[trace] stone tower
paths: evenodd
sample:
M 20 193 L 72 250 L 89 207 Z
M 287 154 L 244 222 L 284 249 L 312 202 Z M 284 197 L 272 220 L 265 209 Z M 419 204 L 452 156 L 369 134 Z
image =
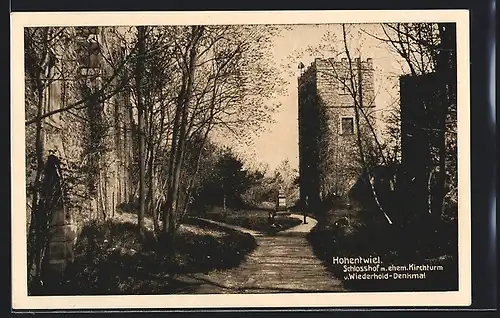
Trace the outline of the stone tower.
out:
M 373 138 L 367 120 L 374 126 L 369 112 L 375 107 L 374 78 L 372 58 L 364 61 L 357 58 L 351 61 L 346 58 L 340 60 L 316 58 L 313 62 L 301 75 L 298 80 L 299 112 L 299 163 L 301 202 L 307 202 L 310 207 L 316 206 L 333 196 L 345 197 L 360 175 L 362 170 L 358 142 L 358 130 L 362 141 L 362 145 L 368 145 Z M 358 117 L 354 107 L 358 107 Z

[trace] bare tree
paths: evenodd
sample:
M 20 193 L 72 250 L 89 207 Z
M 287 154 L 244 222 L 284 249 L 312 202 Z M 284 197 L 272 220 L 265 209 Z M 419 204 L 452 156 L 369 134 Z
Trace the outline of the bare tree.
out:
M 436 83 L 440 83 L 442 93 L 437 94 L 441 106 L 434 105 L 435 111 L 435 116 L 432 120 L 432 127 L 417 127 L 426 131 L 436 139 L 436 145 L 428 144 L 431 151 L 432 165 L 429 169 L 429 192 L 428 212 L 438 216 L 442 213 L 443 200 L 446 194 L 446 188 L 447 170 L 456 171 L 456 155 L 454 146 L 456 137 L 456 28 L 454 23 L 386 23 L 381 25 L 385 37 L 380 37 L 364 32 L 385 43 L 403 58 L 413 76 L 434 76 Z M 450 181 L 456 180 L 454 176 L 449 176 Z M 432 179 L 436 185 L 431 190 Z M 434 154 L 433 147 L 437 149 Z M 451 188 L 457 187 L 451 184 Z M 448 155 L 451 151 L 452 156 Z
M 373 126 L 368 119 L 363 105 L 362 88 L 363 86 L 361 72 L 361 58 L 358 58 L 356 67 L 358 74 L 354 73 L 353 61 L 350 52 L 348 48 L 346 26 L 342 23 L 342 31 L 345 53 L 347 57 L 349 65 L 349 70 L 348 83 L 343 83 L 349 93 L 353 98 L 356 127 L 358 127 L 356 131 L 357 145 L 359 152 L 359 157 L 364 171 L 367 175 L 368 182 L 376 204 L 378 208 L 384 215 L 389 224 L 393 223 L 391 219 L 387 214 L 381 204 L 376 190 L 374 184 L 374 178 L 372 168 L 366 163 L 366 155 L 362 141 L 360 119 L 361 116 L 365 117 L 367 123 L 380 152 L 379 153 L 385 162 L 384 155 Z
M 174 40 L 172 53 L 175 57 L 180 81 L 178 86 L 174 110 L 169 126 L 170 143 L 167 148 L 169 153 L 167 176 L 165 184 L 165 203 L 163 213 L 163 230 L 173 235 L 187 212 L 192 190 L 196 181 L 204 145 L 213 129 L 226 130 L 235 134 L 241 134 L 269 119 L 273 108 L 259 103 L 265 98 L 272 94 L 274 89 L 280 85 L 279 81 L 270 82 L 266 75 L 270 73 L 259 49 L 252 51 L 252 45 L 257 41 L 267 42 L 273 33 L 265 28 L 247 28 L 231 26 L 200 27 L 180 28 L 167 30 L 177 35 Z M 194 171 L 185 172 L 186 146 L 195 141 L 199 142 L 198 150 L 194 155 Z
M 263 102 L 275 94 L 283 83 L 276 75 L 268 54 L 271 47 L 270 38 L 278 33 L 278 29 L 266 26 L 197 26 L 139 27 L 109 27 L 104 31 L 109 37 L 97 39 L 99 46 L 99 64 L 104 71 L 86 70 L 85 76 L 78 75 L 81 64 L 78 48 L 73 55 L 74 62 L 63 61 L 67 72 L 73 76 L 72 83 L 74 92 L 71 100 L 53 109 L 40 108 L 33 114 L 27 112 L 26 126 L 42 128 L 45 120 L 62 115 L 75 116 L 85 135 L 82 141 L 99 139 L 99 145 L 110 142 L 110 134 L 124 134 L 123 139 L 131 132 L 132 142 L 115 142 L 119 152 L 123 152 L 124 160 L 133 164 L 118 182 L 127 184 L 130 200 L 139 197 L 138 214 L 139 234 L 144 234 L 144 219 L 147 213 L 152 214 L 156 230 L 160 229 L 157 211 L 162 210 L 163 218 L 162 230 L 170 236 L 174 235 L 188 211 L 193 190 L 201 183 L 198 175 L 206 145 L 213 131 L 247 138 L 265 122 L 270 122 L 272 113 L 278 106 Z M 95 168 L 84 171 L 90 176 L 87 184 L 97 191 L 97 209 L 106 217 L 108 185 L 105 171 L 112 163 L 100 158 L 111 148 L 108 143 L 102 148 L 93 143 L 84 152 L 82 167 L 89 164 Z M 27 44 L 28 52 L 40 60 L 35 63 L 30 60 L 30 66 L 39 64 L 51 54 L 49 49 L 55 45 L 48 41 L 45 56 Z M 72 49 L 80 45 L 68 35 L 65 45 Z M 112 118 L 104 101 L 114 106 Z M 62 28 L 64 32 L 73 32 L 73 28 Z M 38 141 L 39 152 L 43 153 L 42 144 Z M 41 29 L 37 29 L 37 36 L 42 37 Z M 38 171 L 43 166 L 41 157 Z M 46 37 L 52 39 L 48 31 Z M 70 72 L 68 65 L 74 66 Z
M 139 200 L 138 223 L 139 233 L 142 238 L 144 236 L 144 232 L 145 200 L 145 139 L 144 116 L 144 107 L 145 109 L 144 101 L 143 86 L 145 50 L 146 52 L 145 39 L 146 27 L 142 26 L 137 26 L 137 37 L 138 55 L 135 68 L 136 68 L 135 81 L 136 79 L 137 111 L 139 147 L 139 151 L 138 155 L 139 159 Z
M 197 44 L 203 33 L 204 27 L 192 26 L 189 34 L 186 39 L 185 49 L 181 49 L 181 58 L 180 62 L 182 71 L 182 78 L 181 87 L 178 96 L 173 126 L 168 173 L 167 195 L 166 200 L 166 206 L 163 212 L 163 231 L 172 235 L 175 233 L 176 223 L 175 216 L 175 211 L 178 199 L 177 194 L 179 186 L 179 179 L 181 171 L 182 161 L 184 157 L 184 151 L 186 131 L 188 123 L 188 108 L 192 93 L 197 54 Z

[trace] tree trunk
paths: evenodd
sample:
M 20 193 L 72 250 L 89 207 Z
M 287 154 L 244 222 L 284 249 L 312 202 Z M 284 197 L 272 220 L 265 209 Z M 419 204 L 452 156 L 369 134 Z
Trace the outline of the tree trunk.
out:
M 393 224 L 391 220 L 384 210 L 379 201 L 377 193 L 373 183 L 371 171 L 370 167 L 368 167 L 365 160 L 363 147 L 361 138 L 360 125 L 360 121 L 359 110 L 363 111 L 362 83 L 361 62 L 361 58 L 359 58 L 357 67 L 358 73 L 358 93 L 356 94 L 355 84 L 354 79 L 354 73 L 352 67 L 352 59 L 349 52 L 347 44 L 345 25 L 342 24 L 344 47 L 348 58 L 350 75 L 349 77 L 350 81 L 351 88 L 353 96 L 356 127 L 356 131 L 357 143 L 361 162 L 363 171 L 362 175 L 366 173 L 368 182 L 375 202 L 378 208 L 384 215 L 389 224 Z M 357 100 L 359 95 L 359 101 Z
M 182 88 L 179 97 L 176 114 L 176 119 L 180 118 L 180 123 L 177 121 L 174 122 L 174 132 L 177 124 L 178 132 L 178 141 L 175 135 L 173 137 L 171 153 L 170 171 L 169 175 L 171 179 L 167 195 L 167 209 L 166 213 L 168 216 L 168 223 L 163 225 L 164 232 L 168 232 L 171 237 L 175 236 L 176 224 L 176 210 L 178 206 L 181 168 L 183 164 L 185 143 L 186 141 L 186 130 L 188 122 L 188 115 L 189 105 L 192 93 L 194 78 L 197 49 L 197 43 L 203 30 L 202 27 L 198 27 L 192 26 L 192 36 L 187 53 L 189 53 L 189 64 L 185 72 L 185 78 L 184 82 L 186 86 Z
M 175 114 L 174 119 L 174 123 L 172 133 L 172 139 L 170 152 L 169 157 L 168 169 L 167 182 L 167 192 L 165 205 L 162 212 L 163 215 L 162 230 L 166 234 L 168 231 L 170 220 L 170 216 L 171 212 L 169 207 L 171 204 L 170 200 L 172 200 L 173 180 L 174 176 L 175 162 L 177 147 L 178 134 L 180 122 L 181 110 L 180 103 L 178 103 Z M 181 94 L 184 90 L 184 87 L 181 87 Z
M 183 207 L 177 226 L 177 229 L 182 222 L 184 218 L 187 213 L 193 185 L 194 185 L 194 181 L 198 173 L 199 169 L 204 146 L 208 137 L 208 134 L 210 130 L 210 122 L 209 125 L 204 135 L 198 155 L 196 160 L 196 164 L 194 173 L 189 182 L 186 192 L 186 200 Z
M 43 153 L 44 144 L 43 143 L 42 121 L 36 122 L 36 136 L 35 147 L 37 163 L 36 174 L 33 187 L 32 207 L 31 214 L 31 224 L 32 230 L 29 232 L 33 233 L 32 239 L 34 244 L 33 250 L 29 259 L 29 271 L 34 264 L 35 266 L 35 276 L 38 280 L 40 278 L 41 270 L 40 263 L 41 265 L 41 219 L 39 216 L 40 212 L 39 199 L 39 193 L 41 185 L 41 178 L 44 166 Z M 38 105 L 37 114 L 43 114 L 43 88 L 40 86 L 38 94 Z
M 210 113 L 209 119 L 207 124 L 207 128 L 204 134 L 198 155 L 196 160 L 196 164 L 195 171 L 188 185 L 186 192 L 186 198 L 187 198 L 182 211 L 179 219 L 179 223 L 177 226 L 178 229 L 180 223 L 182 222 L 188 210 L 189 202 L 194 181 L 198 173 L 199 169 L 204 147 L 208 138 L 208 136 L 211 130 L 211 126 L 214 118 L 215 105 L 217 89 L 217 80 L 218 70 L 214 80 L 212 95 Z
M 148 171 L 149 178 L 148 193 L 149 209 L 151 213 L 153 220 L 154 231 L 156 232 L 159 231 L 159 225 L 158 220 L 155 203 L 155 198 L 154 191 L 155 193 L 154 182 L 154 158 L 153 149 L 151 149 L 151 153 L 149 158 Z
M 35 151 L 37 165 L 35 178 L 33 186 L 33 191 L 31 215 L 31 228 L 30 233 L 32 233 L 33 248 L 28 258 L 28 271 L 30 271 L 35 264 L 35 279 L 40 279 L 41 273 L 42 251 L 43 247 L 42 228 L 43 224 L 40 215 L 41 214 L 39 202 L 39 196 L 41 188 L 41 179 L 45 164 L 44 159 L 44 148 L 43 121 L 41 120 L 36 122 Z M 37 106 L 37 116 L 41 116 L 44 111 L 44 95 L 45 89 L 49 80 L 50 73 L 49 48 L 48 38 L 49 34 L 48 28 L 45 27 L 43 37 L 43 52 L 44 56 L 40 59 L 41 64 L 36 72 Z
M 453 52 L 455 51 L 455 39 L 456 30 L 454 24 L 439 24 L 439 29 L 441 42 L 440 45 L 441 49 L 439 55 L 436 71 L 441 84 L 438 100 L 437 121 L 439 125 L 436 130 L 438 135 L 437 139 L 438 153 L 438 170 L 436 174 L 436 181 L 433 198 L 432 209 L 432 214 L 437 218 L 441 215 L 445 193 L 446 163 L 446 120 L 451 103 L 454 102 L 454 91 L 456 79 L 455 74 L 456 70 Z
M 139 149 L 138 157 L 139 161 L 139 203 L 138 220 L 139 234 L 142 238 L 144 234 L 145 198 L 145 156 L 144 123 L 144 98 L 143 94 L 144 84 L 143 82 L 144 72 L 145 36 L 145 26 L 137 26 L 138 36 L 138 55 L 136 67 L 136 78 L 137 98 L 138 120 L 138 127 Z
M 134 118 L 133 109 L 132 105 L 128 105 L 128 123 L 130 123 L 131 130 L 131 134 L 127 136 L 127 141 L 125 148 L 127 150 L 127 154 L 126 159 L 127 163 L 128 187 L 128 194 L 127 192 L 128 199 L 128 203 L 133 203 L 135 199 L 136 179 L 134 176 L 134 169 L 135 171 L 134 163 L 136 160 L 135 156 L 136 154 L 135 149 L 137 149 L 137 145 L 136 143 L 138 135 L 138 129 L 135 123 Z
M 174 179 L 178 146 L 180 126 L 180 121 L 182 112 L 183 100 L 186 88 L 187 78 L 187 73 L 184 69 L 183 72 L 182 83 L 178 97 L 175 114 L 173 119 L 172 138 L 169 157 L 168 165 L 167 182 L 166 181 L 167 187 L 166 201 L 162 210 L 163 218 L 162 227 L 162 231 L 168 234 L 171 221 L 171 214 L 174 212 L 171 209 L 173 197 L 174 183 Z

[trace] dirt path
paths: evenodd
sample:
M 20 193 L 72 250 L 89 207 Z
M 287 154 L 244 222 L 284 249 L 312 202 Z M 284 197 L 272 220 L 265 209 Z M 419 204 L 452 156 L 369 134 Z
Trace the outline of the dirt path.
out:
M 186 283 L 199 284 L 196 292 L 201 294 L 224 293 L 258 293 L 340 291 L 344 290 L 341 281 L 334 278 L 326 269 L 322 263 L 314 254 L 305 236 L 316 224 L 315 220 L 308 217 L 307 224 L 301 224 L 272 236 L 267 236 L 258 232 L 246 230 L 245 231 L 255 236 L 258 246 L 239 267 L 233 269 L 212 271 L 208 273 L 190 275 L 185 278 Z M 292 214 L 291 217 L 303 219 L 301 215 Z M 226 226 L 224 223 L 216 222 L 220 225 Z M 231 228 L 236 229 L 236 227 L 227 225 Z

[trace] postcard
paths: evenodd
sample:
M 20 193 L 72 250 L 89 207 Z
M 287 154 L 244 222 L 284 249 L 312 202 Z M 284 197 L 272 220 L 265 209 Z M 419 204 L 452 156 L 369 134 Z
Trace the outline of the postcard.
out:
M 467 10 L 422 10 L 418 11 L 332 11 L 12 13 L 11 72 L 12 86 L 12 292 L 14 309 L 226 309 L 424 306 L 465 306 L 471 304 L 470 177 L 469 142 L 469 15 Z

